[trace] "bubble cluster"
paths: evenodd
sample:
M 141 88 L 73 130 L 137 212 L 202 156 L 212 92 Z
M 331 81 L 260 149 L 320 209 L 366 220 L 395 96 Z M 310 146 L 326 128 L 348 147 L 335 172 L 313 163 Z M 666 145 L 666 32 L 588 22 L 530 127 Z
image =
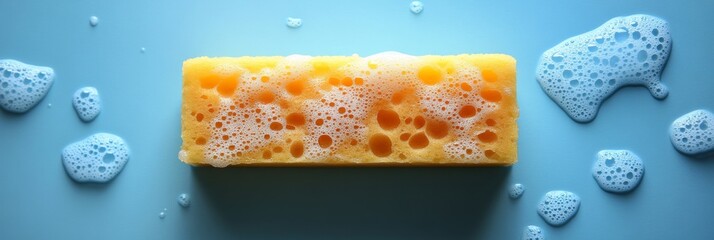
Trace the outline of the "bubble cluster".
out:
M 77 142 L 70 144 L 63 149 L 62 156 L 62 160 L 66 171 L 71 178 L 78 182 L 96 182 L 100 183 L 107 182 L 113 179 L 116 175 L 120 173 L 128 161 L 130 152 L 128 146 L 123 139 L 115 135 L 107 133 L 97 133 Z
M 682 153 L 690 155 L 705 155 L 714 152 L 714 114 L 706 110 L 699 109 L 686 114 L 674 120 L 670 128 L 670 138 L 673 145 L 676 149 Z
M 420 1 L 414 1 L 410 3 L 410 11 L 415 14 L 420 14 L 423 10 L 423 3 Z
M 88 122 L 94 120 L 98 116 L 101 111 L 101 100 L 98 92 L 96 88 L 92 87 L 84 87 L 79 89 L 74 93 L 73 98 L 73 106 L 77 114 L 82 121 Z
M 185 193 L 181 193 L 177 198 L 177 203 L 182 207 L 186 208 L 190 206 L 191 204 L 191 199 L 189 194 Z
M 653 96 L 658 99 L 664 99 L 668 94 L 668 88 L 660 82 L 660 75 L 669 56 L 671 44 L 669 26 L 667 22 L 659 18 L 647 15 L 633 15 L 631 16 L 613 18 L 601 26 L 589 32 L 568 39 L 543 53 L 538 64 L 536 73 L 537 79 L 544 91 L 574 120 L 578 122 L 589 122 L 595 118 L 602 102 L 622 86 L 641 85 L 647 87 Z
M 638 186 L 644 174 L 644 165 L 642 161 L 637 155 L 630 151 L 626 150 L 602 150 L 597 153 L 597 158 L 592 168 L 592 174 L 599 186 L 606 191 L 619 193 L 631 191 Z
M 286 20 L 286 25 L 291 28 L 298 28 L 302 26 L 302 20 L 303 19 L 299 18 L 288 17 Z
M 524 230 L 523 233 L 522 240 L 545 240 L 544 232 L 543 231 L 540 227 L 532 225 L 528 225 Z
M 539 203 L 537 211 L 540 216 L 549 224 L 555 226 L 561 226 L 567 223 L 577 212 L 579 208 L 581 200 L 576 194 L 568 191 L 551 191 L 546 193 Z
M 522 184 L 518 183 L 517 183 L 513 185 L 512 185 L 509 190 L 509 197 L 512 199 L 517 199 L 521 197 L 525 190 L 525 188 Z
M 99 18 L 96 16 L 91 16 L 89 19 L 90 26 L 94 27 L 98 25 L 99 21 Z
M 8 59 L 4 59 L 0 61 L 0 107 L 7 111 L 21 113 L 28 111 L 42 100 L 49 90 L 53 83 L 54 75 L 54 70 L 48 67 L 36 66 L 23 63 L 15 60 Z
M 194 80 L 195 88 L 185 87 L 185 91 L 200 91 L 193 98 L 183 101 L 190 104 L 184 115 L 184 133 L 184 141 L 201 148 L 200 155 L 191 157 L 190 147 L 179 153 L 179 159 L 200 158 L 205 163 L 217 167 L 225 167 L 240 160 L 247 162 L 292 161 L 297 162 L 360 161 L 432 161 L 429 159 L 454 159 L 460 162 L 497 162 L 500 157 L 514 158 L 506 148 L 498 148 L 498 144 L 515 144 L 515 132 L 509 132 L 511 122 L 516 117 L 514 91 L 509 84 L 491 69 L 480 70 L 471 60 L 481 57 L 471 55 L 423 58 L 394 52 L 387 52 L 363 58 L 357 56 L 341 57 L 315 57 L 296 55 L 271 59 L 271 66 L 253 69 L 252 65 L 223 63 L 212 66 L 213 72 L 202 71 Z M 236 59 L 262 65 L 268 58 Z M 227 60 L 218 59 L 217 64 Z M 512 58 L 497 58 L 507 61 Z

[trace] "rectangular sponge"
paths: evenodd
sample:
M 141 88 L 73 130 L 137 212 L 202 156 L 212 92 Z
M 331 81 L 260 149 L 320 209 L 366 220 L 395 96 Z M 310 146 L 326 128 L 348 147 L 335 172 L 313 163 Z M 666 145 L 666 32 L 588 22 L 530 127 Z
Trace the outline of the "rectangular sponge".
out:
M 498 54 L 438 56 L 414 56 L 393 52 L 386 52 L 367 57 L 351 56 L 314 57 L 301 55 L 292 55 L 284 57 L 192 58 L 183 63 L 182 146 L 179 157 L 183 162 L 193 165 L 208 165 L 216 167 L 255 165 L 262 166 L 310 166 L 314 165 L 341 166 L 462 166 L 511 165 L 517 161 L 517 117 L 515 60 L 511 56 Z

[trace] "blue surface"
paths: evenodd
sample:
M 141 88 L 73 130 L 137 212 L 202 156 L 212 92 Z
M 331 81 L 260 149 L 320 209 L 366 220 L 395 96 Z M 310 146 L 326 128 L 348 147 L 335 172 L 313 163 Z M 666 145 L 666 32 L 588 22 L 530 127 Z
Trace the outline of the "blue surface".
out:
M 519 239 L 528 224 L 542 226 L 548 239 L 711 239 L 714 233 L 711 223 L 714 218 L 714 158 L 694 159 L 681 155 L 671 146 L 667 130 L 672 120 L 696 108 L 714 109 L 714 69 L 710 65 L 714 54 L 713 1 L 477 1 L 462 2 L 424 1 L 424 11 L 416 17 L 409 10 L 410 1 L 312 1 L 307 2 L 250 1 L 51 1 L 7 0 L 0 2 L 0 58 L 12 58 L 31 64 L 53 67 L 57 75 L 53 88 L 37 107 L 22 115 L 0 112 L 0 239 L 451 239 Z M 512 54 L 518 61 L 518 96 L 521 109 L 519 153 L 520 162 L 511 168 L 265 168 L 220 169 L 192 168 L 177 160 L 180 138 L 181 61 L 196 56 L 285 55 L 296 53 L 318 55 L 371 54 L 388 50 L 417 54 L 500 53 Z M 603 104 L 597 118 L 590 124 L 577 124 L 543 93 L 535 79 L 535 66 L 540 54 L 564 39 L 591 30 L 611 18 L 638 13 L 651 14 L 670 21 L 674 49 L 662 77 L 671 92 L 666 100 L 656 101 L 645 88 L 623 88 Z M 133 152 L 122 174 L 107 185 L 74 183 L 64 172 L 60 156 L 63 146 L 97 132 L 113 132 L 126 140 Z M 601 191 L 590 172 L 597 151 L 604 149 L 631 149 L 643 159 L 647 170 L 639 188 L 624 196 Z M 560 189 L 575 192 L 583 199 L 580 211 L 567 225 L 557 228 L 548 226 L 536 213 L 537 202 L 547 191 Z M 103 111 L 95 121 L 83 124 L 72 108 L 72 92 L 83 86 L 96 86 L 103 100 Z M 521 199 L 511 200 L 507 193 L 510 184 L 523 183 L 527 189 Z M 182 210 L 175 198 L 184 191 L 192 195 L 192 206 Z M 290 16 L 303 18 L 302 28 L 287 29 L 285 19 Z M 98 15 L 100 24 L 92 29 L 88 17 Z M 166 207 L 168 215 L 162 221 L 157 214 Z

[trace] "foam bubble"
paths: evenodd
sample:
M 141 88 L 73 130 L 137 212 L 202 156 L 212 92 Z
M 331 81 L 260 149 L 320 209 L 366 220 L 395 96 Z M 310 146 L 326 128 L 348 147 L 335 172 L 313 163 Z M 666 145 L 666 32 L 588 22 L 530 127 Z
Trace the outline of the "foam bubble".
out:
M 7 111 L 21 113 L 28 111 L 42 100 L 49 90 L 53 83 L 54 75 L 54 70 L 48 67 L 36 66 L 27 64 L 11 59 L 0 60 L 0 107 Z
M 190 195 L 186 193 L 182 193 L 177 197 L 177 201 L 180 206 L 186 208 L 190 206 L 191 202 Z
M 145 53 L 146 52 L 146 48 L 145 47 L 141 47 L 140 50 L 141 53 Z
M 410 5 L 410 11 L 415 14 L 420 14 L 423 10 L 423 3 L 420 1 L 412 1 Z
M 671 40 L 669 26 L 666 21 L 659 18 L 647 15 L 633 15 L 631 16 L 613 18 L 592 31 L 567 39 L 554 47 L 544 52 L 538 64 L 536 72 L 537 79 L 544 91 L 574 120 L 578 122 L 589 122 L 595 118 L 602 102 L 621 87 L 631 85 L 642 85 L 648 88 L 651 94 L 658 99 L 664 99 L 668 94 L 668 88 L 660 82 L 660 74 L 668 58 L 670 52 Z
M 642 161 L 637 155 L 630 151 L 626 150 L 603 150 L 598 152 L 596 160 L 592 168 L 592 174 L 599 186 L 604 190 L 610 192 L 615 192 L 619 193 L 624 192 L 629 192 L 638 186 L 644 174 L 644 165 Z
M 542 218 L 549 224 L 555 226 L 561 226 L 567 223 L 577 212 L 579 208 L 581 200 L 576 194 L 568 191 L 551 191 L 546 193 L 539 203 L 537 211 Z
M 522 239 L 525 240 L 545 240 L 545 238 L 544 233 L 540 227 L 532 225 L 528 225 L 524 230 Z
M 512 185 L 509 190 L 509 197 L 512 199 L 517 199 L 521 197 L 525 190 L 525 186 L 519 183 L 515 183 L 517 184 Z
M 288 17 L 286 20 L 286 25 L 291 28 L 298 28 L 302 26 L 302 20 L 303 19 L 299 18 Z
M 94 27 L 98 25 L 99 21 L 99 18 L 96 16 L 91 16 L 89 20 L 90 26 Z
M 97 133 L 77 142 L 70 144 L 63 149 L 62 156 L 62 160 L 66 171 L 71 178 L 78 182 L 107 182 L 111 180 L 122 171 L 129 159 L 130 150 L 124 140 L 118 136 L 107 133 Z
M 674 120 L 670 128 L 670 139 L 674 147 L 679 151 L 685 154 L 692 155 L 700 155 L 714 152 L 714 114 L 706 110 L 699 109 L 686 114 Z
M 79 89 L 74 93 L 73 98 L 73 105 L 76 112 L 80 119 L 86 122 L 92 121 L 98 116 L 101 111 L 101 100 L 98 92 L 96 88 L 92 87 L 84 87 Z

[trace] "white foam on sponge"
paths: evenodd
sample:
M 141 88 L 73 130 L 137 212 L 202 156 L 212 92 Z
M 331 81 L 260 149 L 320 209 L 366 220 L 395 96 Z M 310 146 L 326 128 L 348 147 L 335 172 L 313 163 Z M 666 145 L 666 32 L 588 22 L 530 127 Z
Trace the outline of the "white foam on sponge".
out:
M 602 150 L 597 153 L 597 158 L 592 168 L 592 174 L 599 186 L 606 191 L 619 193 L 631 191 L 638 186 L 644 174 L 644 165 L 642 160 L 635 154 L 628 150 Z
M 0 107 L 7 111 L 21 113 L 28 111 L 42 100 L 49 90 L 53 83 L 54 77 L 54 70 L 48 67 L 36 66 L 9 59 L 4 59 L 0 61 Z
M 524 230 L 523 233 L 522 240 L 545 240 L 544 232 L 543 231 L 540 227 L 532 225 L 528 225 Z
M 697 155 L 706 154 L 714 152 L 714 114 L 709 111 L 700 109 L 693 111 L 682 116 L 673 121 L 670 128 L 670 138 L 673 145 L 677 150 L 685 154 L 692 155 Z
M 512 185 L 509 190 L 509 197 L 512 199 L 517 199 L 521 197 L 525 190 L 525 186 L 519 183 L 515 183 L 517 184 Z
M 101 111 L 101 99 L 98 92 L 96 88 L 92 87 L 84 87 L 79 89 L 74 93 L 73 98 L 73 105 L 76 112 L 80 119 L 86 122 L 92 121 L 98 116 Z
M 549 224 L 555 226 L 562 226 L 575 216 L 578 211 L 581 201 L 579 196 L 574 193 L 567 191 L 551 191 L 546 193 L 539 203 L 537 211 L 540 216 Z
M 286 20 L 286 25 L 291 28 L 298 28 L 302 26 L 302 20 L 303 19 L 299 18 L 288 17 Z
M 642 85 L 648 88 L 652 95 L 658 99 L 664 99 L 668 94 L 668 88 L 660 82 L 660 75 L 669 56 L 671 44 L 671 38 L 668 23 L 664 20 L 650 15 L 633 15 L 625 17 L 617 17 L 608 21 L 601 26 L 589 32 L 567 39 L 554 47 L 544 52 L 539 61 L 536 72 L 537 79 L 544 91 L 574 120 L 578 122 L 589 122 L 595 118 L 602 102 L 621 87 L 631 85 Z
M 423 3 L 420 1 L 414 1 L 410 3 L 410 11 L 415 14 L 420 14 L 423 10 Z
M 107 182 L 113 179 L 116 175 L 120 173 L 128 161 L 130 152 L 129 147 L 121 137 L 107 133 L 97 133 L 77 142 L 70 144 L 63 149 L 62 156 L 62 160 L 66 171 L 71 178 L 78 182 L 96 182 L 100 183 Z
M 444 152 L 451 158 L 477 161 L 484 153 L 475 132 L 484 132 L 474 124 L 498 109 L 498 103 L 488 102 L 480 94 L 463 94 L 463 89 L 454 87 L 470 83 L 474 93 L 487 87 L 479 69 L 465 61 L 454 61 L 454 71 L 443 81 L 428 86 L 416 77 L 418 68 L 425 64 L 424 59 L 397 52 L 384 52 L 363 58 L 357 58 L 341 67 L 349 81 L 349 85 L 341 85 L 324 89 L 320 87 L 326 80 L 321 76 L 307 77 L 305 89 L 313 89 L 320 94 L 319 98 L 303 100 L 300 113 L 304 114 L 305 128 L 309 134 L 290 140 L 301 143 L 301 156 L 292 156 L 298 161 L 328 159 L 341 145 L 350 144 L 351 140 L 367 142 L 370 136 L 366 124 L 370 109 L 375 103 L 406 89 L 412 89 L 422 108 L 415 116 L 441 121 L 452 127 L 448 130 L 456 137 L 453 141 L 443 145 Z M 313 70 L 312 57 L 301 55 L 290 55 L 279 61 L 275 67 L 262 69 L 255 73 L 244 71 L 239 78 L 241 85 L 231 97 L 220 97 L 220 105 L 216 107 L 216 115 L 207 126 L 211 133 L 204 154 L 207 163 L 215 167 L 225 167 L 231 164 L 237 156 L 274 144 L 283 144 L 281 140 L 290 133 L 279 102 L 290 100 L 296 97 L 283 86 L 291 76 L 309 76 Z M 251 96 L 266 92 L 275 98 L 270 102 L 249 104 Z M 459 110 L 467 105 L 480 110 L 474 116 L 467 118 L 460 117 Z M 331 144 L 327 146 L 320 145 L 321 136 L 329 136 Z M 263 76 L 270 76 L 270 82 L 252 81 Z M 235 71 L 236 66 L 220 66 L 228 72 Z M 184 151 L 179 153 L 179 159 L 186 159 L 188 153 Z M 372 64 L 379 65 L 378 70 L 370 68 Z M 502 94 L 514 94 L 509 88 Z M 392 154 L 409 153 L 396 151 Z

